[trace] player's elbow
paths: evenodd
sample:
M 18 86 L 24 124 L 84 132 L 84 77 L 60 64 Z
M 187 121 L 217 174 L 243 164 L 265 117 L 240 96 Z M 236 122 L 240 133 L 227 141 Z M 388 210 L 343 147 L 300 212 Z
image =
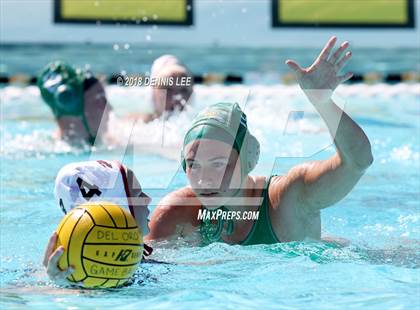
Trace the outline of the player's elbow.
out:
M 374 160 L 370 144 L 369 144 L 359 158 L 359 159 L 357 162 L 357 167 L 360 169 L 358 170 L 364 171 L 368 169 L 373 163 Z
M 370 143 L 368 141 L 367 144 L 360 147 L 356 151 L 349 154 L 340 154 L 340 163 L 352 169 L 353 171 L 362 173 L 369 168 L 372 164 L 374 160 L 372 152 Z
M 372 153 L 370 149 L 368 156 L 367 155 L 366 165 L 366 169 L 372 165 L 374 161 L 374 158 Z

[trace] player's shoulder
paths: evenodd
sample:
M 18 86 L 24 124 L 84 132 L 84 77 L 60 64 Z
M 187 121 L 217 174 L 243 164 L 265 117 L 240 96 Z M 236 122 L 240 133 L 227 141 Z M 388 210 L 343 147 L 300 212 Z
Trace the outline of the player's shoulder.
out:
M 286 174 L 282 175 L 273 175 L 270 177 L 269 190 L 269 194 L 279 194 L 297 187 L 295 186 L 304 184 L 305 180 L 306 172 L 312 168 L 313 164 L 312 162 L 307 162 L 295 166 L 290 169 Z
M 271 177 L 267 178 L 268 194 L 269 199 L 270 201 L 270 205 L 274 206 L 278 206 L 279 203 L 282 199 L 284 194 L 286 193 L 291 181 L 288 177 L 287 175 L 272 175 Z
M 280 210 L 284 210 L 285 206 L 293 208 L 297 210 L 302 210 L 303 201 L 302 200 L 302 193 L 304 189 L 306 171 L 311 168 L 311 163 L 305 163 L 292 167 L 285 175 L 275 175 L 271 176 L 269 185 L 268 189 L 268 193 L 270 204 L 274 209 Z

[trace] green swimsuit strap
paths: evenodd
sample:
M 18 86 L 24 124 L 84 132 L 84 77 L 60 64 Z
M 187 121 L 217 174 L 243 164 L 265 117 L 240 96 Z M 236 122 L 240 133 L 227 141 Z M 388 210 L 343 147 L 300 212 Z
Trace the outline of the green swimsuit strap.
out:
M 273 229 L 269 213 L 269 187 L 271 180 L 271 178 L 276 175 L 271 175 L 263 191 L 263 199 L 262 203 L 259 208 L 259 213 L 258 220 L 255 221 L 251 230 L 251 231 L 245 240 L 241 242 L 241 245 L 266 244 L 272 244 L 280 242 L 277 237 Z

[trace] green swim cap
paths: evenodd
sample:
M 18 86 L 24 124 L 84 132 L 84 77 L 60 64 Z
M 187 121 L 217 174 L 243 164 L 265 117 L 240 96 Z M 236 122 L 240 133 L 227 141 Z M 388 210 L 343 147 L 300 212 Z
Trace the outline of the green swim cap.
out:
M 85 78 L 85 74 L 69 65 L 60 61 L 56 61 L 47 65 L 37 79 L 37 84 L 40 90 L 42 97 L 52 110 L 56 118 L 60 118 L 62 116 L 79 116 L 84 114 L 83 90 L 83 86 Z
M 86 72 L 75 68 L 61 61 L 56 61 L 47 65 L 37 78 L 37 84 L 40 90 L 42 98 L 52 110 L 55 117 L 58 119 L 63 116 L 77 116 L 82 118 L 83 125 L 89 136 L 88 142 L 93 145 L 96 137 L 91 133 L 84 112 L 84 90 L 94 84 L 97 80 L 90 72 Z
M 200 139 L 209 139 L 221 141 L 231 145 L 240 155 L 241 171 L 242 180 L 256 165 L 259 157 L 259 144 L 255 137 L 250 134 L 247 125 L 247 120 L 246 115 L 241 109 L 237 103 L 218 103 L 209 106 L 197 115 L 185 136 L 183 146 L 184 147 L 191 142 Z M 184 150 L 182 150 L 182 165 L 185 172 L 186 166 L 184 155 Z

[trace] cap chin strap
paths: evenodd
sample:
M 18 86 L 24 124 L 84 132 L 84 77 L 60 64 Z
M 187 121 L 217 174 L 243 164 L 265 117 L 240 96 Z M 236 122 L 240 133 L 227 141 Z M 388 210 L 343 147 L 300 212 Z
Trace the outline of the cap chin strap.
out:
M 213 220 L 205 218 L 200 229 L 202 229 L 201 234 L 205 242 L 206 243 L 219 242 L 221 239 L 221 235 L 224 230 L 226 235 L 231 235 L 234 230 L 234 220 L 232 219 L 227 220 L 221 219 L 216 219 L 216 223 L 213 223 Z M 221 206 L 213 210 L 210 210 L 204 206 L 202 207 L 208 212 L 210 212 L 210 218 L 212 218 L 213 214 L 217 213 L 218 210 L 222 210 L 224 213 L 229 211 L 225 206 Z M 232 196 L 235 197 L 240 193 L 241 187 L 239 187 Z M 226 229 L 224 229 L 225 223 L 227 223 Z M 241 183 L 242 186 L 242 180 Z
M 234 222 L 232 219 L 228 220 L 220 219 L 216 219 L 216 223 L 213 223 L 213 220 L 209 219 L 203 219 L 202 225 L 200 228 L 201 234 L 203 238 L 205 243 L 210 243 L 217 242 L 221 241 L 221 235 L 223 232 L 225 230 L 226 235 L 231 235 L 234 230 Z M 222 206 L 214 210 L 204 209 L 208 212 L 210 212 L 210 218 L 216 213 L 217 215 L 217 211 L 221 209 L 222 211 L 227 212 L 228 210 L 226 207 Z M 225 223 L 227 223 L 227 227 L 224 229 Z
M 233 197 L 237 197 L 240 192 L 242 188 L 242 184 L 250 171 L 254 168 L 258 161 L 259 155 L 259 144 L 255 137 L 249 134 L 246 138 L 246 143 L 244 151 L 245 155 L 240 156 L 241 172 L 241 186 L 234 191 Z M 221 235 L 224 229 L 225 223 L 227 223 L 227 226 L 225 230 L 225 235 L 231 235 L 234 230 L 234 219 L 227 220 L 221 219 L 217 219 L 215 224 L 211 219 L 204 219 L 201 228 L 201 234 L 203 238 L 205 243 L 217 242 L 221 241 Z M 210 212 L 211 216 L 219 210 L 225 211 L 225 212 L 229 211 L 225 206 L 221 206 L 214 210 L 210 210 L 203 206 L 204 209 Z M 182 157 L 184 170 L 186 169 L 185 161 Z

